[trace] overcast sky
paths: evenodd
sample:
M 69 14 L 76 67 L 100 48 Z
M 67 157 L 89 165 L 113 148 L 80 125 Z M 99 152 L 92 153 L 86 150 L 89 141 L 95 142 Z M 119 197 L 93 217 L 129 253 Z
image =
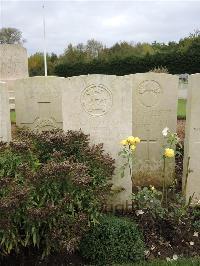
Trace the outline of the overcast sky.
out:
M 195 29 L 200 28 L 200 1 L 140 1 L 97 1 L 93 0 L 87 1 L 82 0 L 78 1 L 49 1 L 45 1 L 46 24 L 47 52 L 62 53 L 69 43 L 77 44 L 81 42 L 85 43 L 89 39 L 93 38 L 102 42 L 109 47 L 118 41 L 149 42 L 157 41 L 161 42 L 176 41 L 186 36 Z M 36 1 L 0 0 L 1 8 L 1 15 L 0 26 L 7 27 L 15 27 L 19 29 L 23 32 L 23 37 L 28 41 L 25 45 L 29 54 L 43 50 L 43 22 L 42 18 L 43 14 L 42 5 L 42 1 Z

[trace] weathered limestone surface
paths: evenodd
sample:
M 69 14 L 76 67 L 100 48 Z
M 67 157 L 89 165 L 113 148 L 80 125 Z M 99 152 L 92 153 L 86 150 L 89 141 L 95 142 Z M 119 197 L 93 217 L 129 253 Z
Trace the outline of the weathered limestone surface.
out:
M 11 132 L 10 115 L 9 102 L 8 95 L 8 91 L 5 83 L 1 82 L 0 83 L 0 141 L 2 141 L 6 142 L 11 140 Z
M 150 73 L 142 73 L 131 75 L 129 76 L 131 80 L 133 91 L 133 100 L 132 104 L 133 108 L 133 135 L 141 138 L 141 142 L 138 146 L 136 154 L 137 154 L 137 164 L 135 167 L 135 177 L 141 185 L 144 184 L 157 184 L 159 181 L 161 176 L 160 171 L 162 163 L 161 158 L 162 154 L 163 140 L 162 132 L 163 128 L 168 127 L 172 132 L 176 132 L 177 116 L 178 83 L 178 77 L 169 74 L 148 72 Z M 168 166 L 168 176 L 171 178 L 174 168 L 173 162 L 169 168 Z
M 20 45 L 6 44 L 0 44 L 0 81 L 4 81 L 8 82 L 8 83 L 17 79 L 25 78 L 29 76 L 28 71 L 28 58 L 26 49 Z M 8 86 L 9 94 L 9 99 L 10 109 L 15 109 L 15 98 L 14 91 L 9 89 L 13 86 Z
M 189 75 L 189 88 L 188 92 L 187 111 L 186 129 L 185 144 L 184 148 L 185 152 L 184 157 L 184 179 L 183 185 L 185 182 L 186 175 L 188 171 L 188 180 L 186 188 L 187 201 L 194 192 L 193 203 L 197 203 L 200 202 L 200 74 Z M 189 160 L 189 166 L 188 163 L 188 158 Z
M 20 45 L 0 44 L 0 80 L 5 81 L 19 79 L 28 77 L 28 61 L 27 52 L 25 48 Z
M 90 75 L 86 76 L 73 77 L 66 80 L 66 85 L 63 96 L 63 130 L 77 130 L 82 129 L 83 133 L 90 134 L 93 143 L 103 143 L 105 151 L 110 153 L 116 160 L 116 164 L 118 171 L 121 164 L 118 157 L 118 153 L 122 147 L 119 144 L 120 140 L 132 134 L 132 91 L 129 78 L 110 75 Z M 115 188 L 122 188 L 126 189 L 118 195 L 117 202 L 123 202 L 129 199 L 132 190 L 131 181 L 128 176 L 121 178 L 119 173 L 117 170 L 114 179 Z
M 24 79 L 17 80 L 12 84 L 14 88 L 15 92 L 16 112 L 16 122 L 17 126 L 22 127 L 27 127 L 33 130 L 40 130 L 38 131 L 48 130 L 56 128 L 62 128 L 62 105 L 61 94 L 64 83 L 64 79 L 56 77 L 32 77 Z

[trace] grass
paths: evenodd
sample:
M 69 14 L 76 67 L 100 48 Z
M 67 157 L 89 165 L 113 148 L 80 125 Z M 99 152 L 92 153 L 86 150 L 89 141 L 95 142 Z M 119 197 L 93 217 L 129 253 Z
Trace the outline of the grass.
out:
M 186 259 L 182 259 L 175 261 L 171 261 L 169 262 L 161 260 L 157 260 L 149 262 L 141 262 L 130 264 L 121 264 L 121 266 L 170 266 L 168 265 L 175 266 L 199 266 L 200 264 L 200 258 L 190 258 Z M 119 266 L 117 263 L 115 266 Z
M 177 115 L 178 119 L 186 119 L 186 100 L 184 99 L 179 99 L 178 102 L 178 106 Z
M 14 110 L 12 110 L 11 109 L 10 114 L 11 123 L 15 123 L 16 121 L 16 114 Z

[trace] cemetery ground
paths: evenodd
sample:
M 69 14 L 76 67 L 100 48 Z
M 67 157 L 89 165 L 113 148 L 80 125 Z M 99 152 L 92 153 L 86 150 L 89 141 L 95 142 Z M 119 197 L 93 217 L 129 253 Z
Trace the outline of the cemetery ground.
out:
M 199 238 L 200 230 L 200 207 L 192 208 L 184 203 L 182 198 L 176 196 L 181 194 L 181 180 L 183 168 L 183 158 L 180 154 L 176 156 L 176 182 L 170 187 L 168 197 L 168 205 L 162 205 L 160 195 L 161 188 L 147 187 L 137 191 L 134 205 L 130 211 L 106 211 L 100 208 L 105 202 L 110 188 L 105 177 L 111 176 L 113 172 L 113 159 L 104 154 L 100 146 L 90 148 L 87 136 L 80 132 L 73 132 L 63 133 L 59 131 L 36 134 L 16 129 L 15 122 L 15 112 L 11 111 L 13 137 L 17 138 L 9 147 L 1 146 L 1 157 L 0 164 L 5 172 L 5 184 L 1 183 L 1 187 L 5 186 L 15 193 L 15 198 L 6 194 L 1 203 L 3 207 L 1 211 L 5 213 L 5 235 L 1 243 L 3 250 L 0 260 L 0 265 L 88 265 L 165 266 L 169 265 L 184 266 L 200 265 L 200 242 Z M 185 131 L 185 119 L 177 121 L 177 132 L 183 146 Z M 63 191 L 63 183 L 65 174 L 70 179 L 72 191 Z M 178 117 L 185 118 L 185 101 L 179 101 Z M 93 184 L 88 174 L 93 174 L 95 179 Z M 27 178 L 28 182 L 22 183 L 22 176 Z M 77 208 L 77 199 L 79 204 L 83 204 L 82 208 Z M 11 182 L 11 176 L 15 176 L 15 182 Z M 99 218 L 99 210 L 103 216 Z M 71 216 L 71 212 L 75 213 L 75 217 Z M 183 154 L 183 147 L 179 150 Z M 142 200 L 146 197 L 146 201 Z

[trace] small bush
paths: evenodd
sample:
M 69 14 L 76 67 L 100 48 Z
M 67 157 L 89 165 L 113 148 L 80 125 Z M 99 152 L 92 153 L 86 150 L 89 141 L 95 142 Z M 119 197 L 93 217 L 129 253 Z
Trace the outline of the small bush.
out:
M 198 206 L 193 207 L 191 211 L 191 216 L 193 227 L 196 229 L 194 230 L 200 231 L 200 206 L 196 205 Z
M 94 263 L 98 264 L 109 265 L 109 263 L 126 263 L 134 261 L 138 261 L 144 258 L 144 243 L 141 235 L 135 223 L 130 221 L 127 219 L 119 218 L 112 216 L 103 216 L 100 221 L 100 224 L 93 226 L 86 236 L 82 239 L 80 247 L 80 251 L 82 256 Z
M 0 249 L 0 253 L 7 255 L 13 252 L 21 252 L 23 247 L 31 249 L 35 248 L 45 256 L 55 251 L 62 252 L 71 252 L 76 249 L 82 236 L 89 228 L 89 224 L 97 222 L 102 205 L 109 194 L 110 186 L 109 182 L 114 170 L 114 161 L 109 155 L 104 153 L 102 145 L 89 146 L 89 137 L 80 131 L 69 131 L 65 133 L 61 130 L 51 131 L 52 132 L 35 133 L 27 131 L 21 131 L 19 135 L 19 140 L 8 144 L 4 143 L 0 143 L 0 241 L 1 245 Z

